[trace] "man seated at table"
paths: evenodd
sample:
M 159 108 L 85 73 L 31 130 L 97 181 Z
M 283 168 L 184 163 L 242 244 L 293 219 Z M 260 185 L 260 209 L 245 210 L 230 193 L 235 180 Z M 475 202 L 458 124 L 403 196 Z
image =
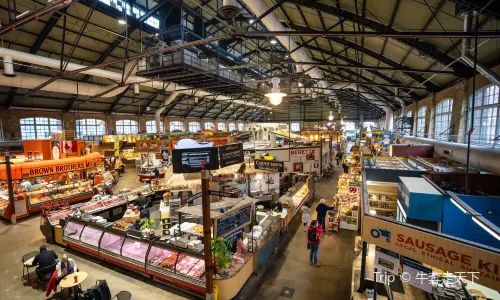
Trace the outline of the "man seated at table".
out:
M 32 264 L 32 266 L 39 266 L 35 269 L 39 270 L 50 266 L 55 264 L 58 258 L 57 254 L 53 251 L 47 250 L 46 246 L 42 245 L 40 248 L 40 253 L 34 257 Z

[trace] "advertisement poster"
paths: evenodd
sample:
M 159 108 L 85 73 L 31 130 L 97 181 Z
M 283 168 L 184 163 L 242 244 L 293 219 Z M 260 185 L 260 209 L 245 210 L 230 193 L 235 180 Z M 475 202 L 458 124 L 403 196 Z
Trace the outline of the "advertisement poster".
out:
M 218 147 L 208 147 L 206 148 L 182 149 L 174 149 L 172 153 L 173 173 L 192 173 L 199 172 L 202 170 L 214 170 L 219 169 Z
M 432 231 L 414 227 L 409 225 L 381 219 L 364 214 L 362 222 L 362 239 L 368 243 L 372 244 L 397 253 L 404 253 L 404 256 L 442 270 L 449 272 L 455 272 L 474 271 L 477 278 L 474 282 L 491 288 L 495 290 L 500 290 L 500 252 L 476 246 L 465 241 L 452 238 L 451 236 L 443 235 Z
M 219 152 L 220 160 L 219 158 L 220 163 L 220 167 L 223 168 L 232 165 L 245 162 L 244 161 L 244 157 L 243 144 L 239 143 L 237 144 L 233 144 L 222 146 L 219 147 Z
M 52 159 L 55 160 L 60 159 L 60 146 L 59 141 L 52 141 Z
M 376 248 L 375 255 L 374 265 L 380 270 L 384 270 L 394 275 L 398 275 L 398 270 L 400 258 L 400 255 L 394 252 L 377 246 Z
M 169 152 L 168 148 L 160 148 L 160 152 L 162 161 L 164 161 L 165 162 L 169 160 Z
M 432 287 L 431 280 L 432 269 L 426 267 L 422 265 L 410 260 L 404 259 L 403 262 L 403 274 L 402 276 L 406 283 L 423 290 L 429 293 L 432 293 Z

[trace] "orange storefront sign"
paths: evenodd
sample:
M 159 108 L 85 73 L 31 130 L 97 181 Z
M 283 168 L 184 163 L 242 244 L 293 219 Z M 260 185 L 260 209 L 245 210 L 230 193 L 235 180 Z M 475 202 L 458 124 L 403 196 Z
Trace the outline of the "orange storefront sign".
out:
M 95 167 L 101 160 L 101 153 L 92 153 L 81 157 L 71 158 L 67 158 L 56 160 L 48 160 L 16 164 L 11 166 L 12 174 L 12 179 L 17 180 L 27 177 L 35 177 L 68 172 L 79 171 Z M 6 180 L 7 177 L 5 165 L 0 165 L 0 179 Z
M 206 137 L 206 142 L 212 142 L 213 144 L 213 146 L 217 146 L 226 145 L 228 142 L 228 136 L 208 136 L 210 137 Z
M 362 239 L 367 242 L 392 251 L 401 255 L 421 262 L 440 269 L 446 272 L 475 272 L 476 279 L 473 281 L 479 284 L 496 290 L 500 290 L 500 253 L 492 249 L 491 251 L 486 248 L 477 247 L 457 240 L 451 237 L 428 231 L 418 230 L 404 224 L 400 224 L 365 215 L 362 220 Z

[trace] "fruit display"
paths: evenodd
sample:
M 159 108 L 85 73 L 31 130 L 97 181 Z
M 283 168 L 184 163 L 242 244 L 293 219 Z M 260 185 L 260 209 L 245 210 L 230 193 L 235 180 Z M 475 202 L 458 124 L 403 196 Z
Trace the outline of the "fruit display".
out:
M 116 221 L 113 225 L 113 228 L 120 230 L 125 231 L 129 229 L 129 224 L 121 220 L 118 220 L 120 221 Z

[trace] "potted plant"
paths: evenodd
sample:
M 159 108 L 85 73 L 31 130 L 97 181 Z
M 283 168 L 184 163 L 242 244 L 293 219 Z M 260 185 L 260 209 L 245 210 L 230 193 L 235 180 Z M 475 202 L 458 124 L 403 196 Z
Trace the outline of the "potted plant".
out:
M 139 224 L 140 226 L 140 232 L 141 230 L 143 236 L 148 238 L 152 238 L 155 236 L 156 222 L 156 221 L 157 220 L 144 218 L 145 219 L 141 219 Z
M 227 273 L 227 269 L 231 266 L 233 253 L 231 251 L 234 242 L 226 240 L 222 237 L 217 238 L 212 240 L 211 243 L 211 250 L 214 257 L 214 262 L 216 270 L 219 275 Z

